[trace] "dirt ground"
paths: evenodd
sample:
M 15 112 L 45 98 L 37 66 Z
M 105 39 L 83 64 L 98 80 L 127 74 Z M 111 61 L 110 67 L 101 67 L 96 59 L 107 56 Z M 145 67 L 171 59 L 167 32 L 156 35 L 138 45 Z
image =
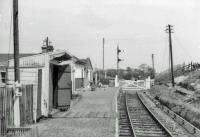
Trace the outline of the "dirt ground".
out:
M 37 124 L 38 130 L 39 128 L 39 133 L 40 137 L 114 137 L 115 135 L 115 122 L 116 118 L 115 109 L 115 101 L 117 90 L 116 88 L 108 88 L 106 89 L 97 89 L 97 91 L 90 91 L 82 92 L 81 95 L 82 96 L 81 100 L 68 111 L 66 112 L 60 112 L 55 115 L 52 119 L 45 120 Z

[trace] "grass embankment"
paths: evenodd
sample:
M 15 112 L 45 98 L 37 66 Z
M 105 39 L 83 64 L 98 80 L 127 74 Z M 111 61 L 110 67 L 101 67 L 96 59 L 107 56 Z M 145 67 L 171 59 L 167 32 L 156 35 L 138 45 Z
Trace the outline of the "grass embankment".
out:
M 176 84 L 186 89 L 191 90 L 196 92 L 197 93 L 195 94 L 200 93 L 200 71 L 193 71 L 195 72 L 191 72 L 186 75 L 181 76 L 176 78 L 175 79 Z
M 160 101 L 161 103 L 162 104 L 166 106 L 170 109 L 184 118 L 195 126 L 199 128 L 200 128 L 200 105 L 199 107 L 200 102 L 200 98 L 196 97 L 195 95 L 191 95 L 183 94 L 163 85 L 158 85 L 160 86 L 156 86 L 150 90 L 150 94 L 156 99 Z

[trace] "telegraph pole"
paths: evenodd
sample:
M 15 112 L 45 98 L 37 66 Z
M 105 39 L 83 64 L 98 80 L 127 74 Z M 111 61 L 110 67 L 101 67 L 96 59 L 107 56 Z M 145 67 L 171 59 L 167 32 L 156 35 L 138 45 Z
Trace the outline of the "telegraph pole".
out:
M 19 96 L 16 96 L 17 93 L 19 93 L 20 74 L 19 61 L 19 36 L 18 19 L 18 0 L 13 0 L 13 32 L 14 48 L 14 70 L 15 90 L 14 108 L 14 125 L 18 127 L 19 125 L 20 127 L 20 115 L 19 100 Z
M 153 74 L 153 78 L 155 78 L 155 74 L 154 65 L 154 54 L 152 54 L 152 64 Z
M 172 83 L 172 87 L 174 87 L 174 80 L 173 67 L 173 55 L 172 46 L 172 42 L 171 33 L 173 33 L 172 30 L 173 30 L 173 26 L 169 24 L 168 23 L 166 31 L 169 35 L 169 48 L 170 56 L 171 62 L 170 60 L 171 64 L 171 75 Z
M 20 76 L 19 63 L 19 35 L 18 20 L 18 0 L 13 0 L 13 30 L 14 46 L 14 62 L 15 82 L 18 82 L 19 84 L 20 80 Z
M 104 49 L 105 39 L 103 37 L 103 71 L 104 69 Z
M 107 77 L 106 70 L 104 70 L 105 68 L 104 69 L 105 65 L 104 67 L 105 63 L 104 65 L 105 61 L 105 55 L 104 51 L 105 47 L 104 49 L 105 43 L 105 39 L 103 37 L 103 66 L 104 78 L 106 78 Z

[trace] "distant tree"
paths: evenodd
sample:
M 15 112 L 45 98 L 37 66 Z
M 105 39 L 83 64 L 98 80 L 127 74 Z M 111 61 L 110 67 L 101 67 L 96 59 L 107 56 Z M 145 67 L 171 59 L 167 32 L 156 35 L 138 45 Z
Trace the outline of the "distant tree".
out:
M 107 72 L 107 76 L 113 77 L 114 78 L 116 76 L 117 72 L 117 70 L 115 69 L 108 69 Z
M 153 69 L 149 66 L 146 64 L 142 64 L 136 69 L 129 67 L 125 68 L 127 69 L 119 69 L 118 72 L 118 77 L 121 79 L 131 80 L 132 79 L 138 80 L 139 79 L 144 79 L 148 77 L 149 75 L 152 79 L 153 77 Z M 108 79 L 114 79 L 117 74 L 117 70 L 115 69 L 108 69 L 106 70 L 107 76 Z M 95 72 L 98 73 L 98 79 L 103 79 L 105 74 L 105 72 L 101 69 L 99 69 Z M 102 80 L 105 81 L 107 80 Z
M 133 73 L 131 68 L 129 67 L 127 67 L 126 72 L 125 76 L 124 74 L 124 79 L 129 80 L 133 79 L 132 78 Z
M 149 66 L 146 64 L 141 64 L 138 68 L 138 70 L 137 70 L 139 74 L 139 78 L 142 79 L 144 79 L 148 77 L 149 75 L 151 79 L 152 77 L 153 79 L 154 74 L 153 69 Z

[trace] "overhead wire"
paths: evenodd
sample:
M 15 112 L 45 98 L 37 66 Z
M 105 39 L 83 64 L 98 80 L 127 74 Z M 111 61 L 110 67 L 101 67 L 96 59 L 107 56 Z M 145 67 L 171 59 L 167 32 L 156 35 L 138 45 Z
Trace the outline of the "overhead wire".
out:
M 164 48 L 163 53 L 162 59 L 162 63 L 161 67 L 164 68 L 164 67 L 166 63 L 165 64 L 166 60 L 166 53 L 168 52 L 166 52 L 168 48 L 166 47 L 168 47 L 167 43 L 168 43 L 167 37 L 165 36 L 164 46 L 163 50 Z
M 192 58 L 188 51 L 186 50 L 182 43 L 179 39 L 177 35 L 174 35 L 174 42 L 176 43 L 175 46 L 177 46 L 184 52 L 184 56 L 190 60 L 191 62 L 192 60 Z
M 11 10 L 10 14 L 11 12 L 10 16 L 10 20 L 9 33 L 9 40 L 8 44 L 9 42 L 8 56 L 7 55 L 8 62 L 10 58 L 10 55 L 11 46 L 12 38 L 12 29 L 13 15 L 13 11 L 12 4 L 11 5 Z M 11 4 L 12 2 L 12 0 L 11 0 Z M 9 66 L 9 61 L 8 64 Z
M 11 46 L 12 40 L 12 36 L 13 24 L 12 26 L 13 20 L 13 11 L 12 4 L 12 0 L 11 1 L 11 6 L 10 10 L 11 8 L 10 15 L 10 21 L 9 30 L 9 34 L 8 47 L 9 45 L 8 49 L 7 58 L 6 68 L 6 72 L 8 75 L 7 70 L 8 71 L 10 56 Z M 8 76 L 7 74 L 6 77 L 6 84 L 8 81 Z

